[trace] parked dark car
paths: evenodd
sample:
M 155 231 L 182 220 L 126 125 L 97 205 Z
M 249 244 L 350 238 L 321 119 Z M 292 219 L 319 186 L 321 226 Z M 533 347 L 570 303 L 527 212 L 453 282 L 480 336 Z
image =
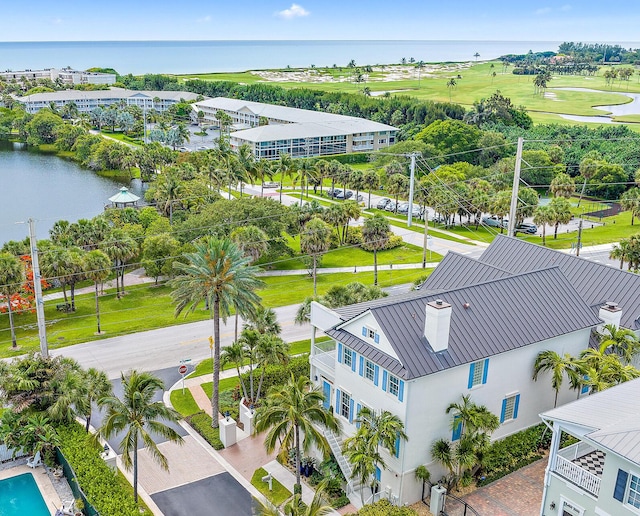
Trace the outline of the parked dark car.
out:
M 335 188 L 333 189 L 328 190 L 328 195 L 331 197 L 337 198 L 339 196 L 337 195 L 342 195 L 342 189 Z
M 381 210 L 386 208 L 386 207 L 390 202 L 391 204 L 391 199 L 385 197 L 385 198 L 380 199 L 377 204 L 377 209 Z
M 536 234 L 538 229 L 537 225 L 530 223 L 523 222 L 516 227 L 516 232 L 519 232 L 529 234 Z
M 385 206 L 385 210 L 391 212 L 395 212 L 396 210 L 396 203 L 395 201 L 391 201 Z
M 353 196 L 353 192 L 349 190 L 347 190 L 343 192 L 341 191 L 334 196 L 337 199 L 348 199 L 352 197 Z

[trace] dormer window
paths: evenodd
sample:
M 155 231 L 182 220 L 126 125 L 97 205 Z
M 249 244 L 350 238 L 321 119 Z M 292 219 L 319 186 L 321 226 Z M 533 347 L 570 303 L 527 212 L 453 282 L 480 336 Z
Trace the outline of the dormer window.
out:
M 367 326 L 363 326 L 362 329 L 362 336 L 372 341 L 377 344 L 379 343 L 379 335 L 376 331 L 376 330 Z

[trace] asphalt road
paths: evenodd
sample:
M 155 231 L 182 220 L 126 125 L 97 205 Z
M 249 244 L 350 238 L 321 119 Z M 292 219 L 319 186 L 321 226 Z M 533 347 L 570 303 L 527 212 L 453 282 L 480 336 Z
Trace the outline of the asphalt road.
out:
M 110 379 L 119 379 L 121 371 L 129 370 L 158 371 L 171 368 L 177 369 L 181 360 L 190 359 L 194 363 L 211 356 L 208 338 L 213 332 L 213 324 L 211 320 L 206 320 L 127 335 L 71 346 L 51 351 L 51 355 L 62 355 L 73 358 L 86 368 L 93 367 L 105 371 Z M 285 340 L 291 342 L 310 338 L 311 333 L 310 324 L 297 325 L 293 322 L 298 305 L 292 305 L 274 309 L 282 328 L 281 337 Z M 231 345 L 234 338 L 235 321 L 233 316 L 221 325 L 221 346 Z

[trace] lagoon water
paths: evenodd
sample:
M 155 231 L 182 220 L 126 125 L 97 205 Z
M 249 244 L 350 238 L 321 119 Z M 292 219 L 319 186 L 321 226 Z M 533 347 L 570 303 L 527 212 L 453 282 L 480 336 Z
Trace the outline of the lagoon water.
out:
M 88 42 L 0 42 L 0 70 L 16 70 L 71 66 L 77 69 L 96 67 L 110 67 L 122 74 L 215 72 L 294 67 L 345 65 L 352 59 L 358 64 L 384 64 L 399 63 L 403 57 L 428 62 L 457 61 L 472 61 L 476 52 L 480 54 L 480 60 L 493 59 L 509 53 L 525 53 L 529 51 L 556 51 L 560 42 L 530 41 L 355 41 L 110 41 Z
M 47 238 L 49 230 L 58 219 L 73 221 L 83 218 L 90 218 L 101 213 L 108 202 L 108 198 L 114 195 L 122 185 L 115 181 L 101 177 L 89 170 L 83 169 L 73 162 L 53 156 L 26 150 L 23 144 L 0 141 L 0 191 L 3 199 L 0 205 L 0 245 L 9 240 L 21 240 L 28 236 L 28 226 L 24 223 L 30 218 L 36 219 L 36 231 L 38 238 Z

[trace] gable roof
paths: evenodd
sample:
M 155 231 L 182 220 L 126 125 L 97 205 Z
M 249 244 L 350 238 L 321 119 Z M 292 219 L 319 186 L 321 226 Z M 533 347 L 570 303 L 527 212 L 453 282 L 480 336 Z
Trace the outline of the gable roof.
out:
M 557 266 L 590 307 L 597 309 L 608 301 L 616 302 L 622 309 L 622 326 L 634 330 L 640 329 L 640 276 L 602 264 L 526 242 L 516 238 L 498 235 L 478 260 L 484 263 L 516 274 L 552 266 Z
M 325 333 L 370 358 L 404 379 L 413 379 L 579 330 L 593 327 L 601 322 L 585 303 L 558 269 L 554 267 L 436 293 L 419 291 L 413 296 L 405 299 L 385 298 L 386 303 L 369 308 L 400 360 L 396 360 L 381 352 L 372 345 L 342 329 L 343 322 Z M 434 352 L 424 335 L 425 305 L 439 298 L 452 305 L 452 312 L 448 348 L 441 352 Z
M 449 251 L 431 274 L 420 287 L 420 290 L 436 290 L 449 289 L 488 281 L 511 276 L 512 273 L 489 264 L 483 263 L 473 258 L 468 257 L 453 251 Z
M 541 414 L 542 419 L 571 423 L 590 429 L 585 435 L 593 441 L 640 466 L 640 378 L 619 385 Z

